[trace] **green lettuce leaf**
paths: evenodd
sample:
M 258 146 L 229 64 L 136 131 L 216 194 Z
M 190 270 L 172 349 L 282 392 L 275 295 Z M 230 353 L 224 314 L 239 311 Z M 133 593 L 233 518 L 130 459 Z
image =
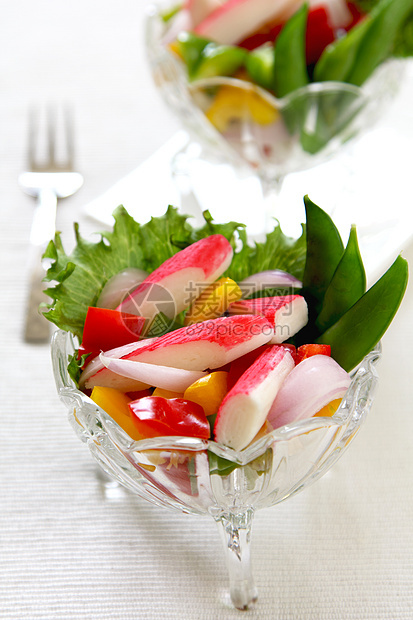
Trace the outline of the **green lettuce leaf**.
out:
M 188 245 L 192 242 L 192 230 L 187 224 L 187 218 L 178 214 L 176 209 L 169 207 L 164 217 L 151 219 L 147 224 L 140 226 L 121 205 L 114 213 L 114 227 L 112 232 L 102 232 L 97 242 L 88 241 L 80 235 L 78 223 L 74 223 L 76 245 L 70 256 L 65 253 L 59 233 L 49 244 L 44 256 L 52 260 L 52 265 L 47 272 L 45 280 L 53 284 L 45 292 L 52 299 L 52 303 L 45 306 L 49 309 L 45 316 L 63 330 L 70 331 L 81 339 L 87 307 L 95 305 L 105 283 L 114 275 L 127 267 L 135 267 L 148 271 L 152 271 L 168 258 L 181 249 L 182 242 Z
M 44 256 L 53 262 L 44 279 L 51 284 L 45 291 L 52 301 L 43 305 L 46 309 L 45 317 L 63 330 L 71 332 L 81 340 L 88 307 L 95 305 L 104 286 L 111 277 L 128 267 L 135 267 L 151 272 L 177 252 L 199 239 L 215 234 L 221 234 L 229 240 L 236 251 L 231 265 L 226 275 L 238 281 L 253 273 L 269 269 L 283 269 L 300 278 L 304 269 L 306 246 L 304 233 L 298 240 L 285 236 L 278 223 L 263 243 L 248 243 L 244 225 L 237 222 L 219 224 L 214 222 L 208 211 L 204 213 L 205 225 L 195 230 L 187 216 L 181 214 L 171 205 L 162 217 L 153 217 L 147 224 L 139 225 L 121 205 L 114 211 L 114 226 L 112 231 L 100 232 L 98 241 L 92 242 L 81 237 L 78 224 L 74 224 L 76 244 L 70 255 L 66 254 L 59 232 L 49 244 Z
M 286 271 L 301 280 L 303 276 L 306 256 L 306 239 L 304 229 L 304 225 L 302 235 L 297 239 L 286 236 L 282 231 L 280 225 L 276 224 L 273 231 L 267 234 L 264 242 L 258 242 L 253 245 L 248 244 L 245 231 L 239 231 L 239 236 L 242 243 L 242 248 L 236 253 L 228 270 L 226 275 L 237 282 L 239 282 L 248 276 L 252 274 L 271 269 L 280 269 Z
M 169 206 L 165 214 L 140 226 L 121 205 L 114 212 L 114 226 L 112 232 L 103 232 L 94 243 L 80 236 L 79 225 L 75 224 L 76 245 L 71 254 L 65 253 L 59 233 L 50 243 L 45 254 L 52 262 L 45 279 L 51 283 L 45 292 L 53 301 L 45 305 L 48 310 L 45 316 L 63 330 L 70 331 L 81 340 L 87 309 L 95 304 L 107 280 L 127 267 L 136 267 L 151 272 L 181 249 L 198 240 L 217 233 L 224 235 L 235 249 L 233 260 L 225 275 L 238 282 L 252 274 L 270 269 L 283 269 L 303 281 L 303 292 L 309 307 L 309 323 L 292 338 L 295 345 L 316 341 L 331 345 L 333 357 L 349 372 L 382 337 L 401 303 L 408 279 L 408 264 L 400 256 L 377 283 L 365 293 L 364 270 L 359 252 L 354 228 L 346 251 L 332 219 L 306 196 L 306 223 L 300 238 L 294 239 L 284 235 L 278 222 L 262 243 L 249 242 L 244 225 L 236 222 L 216 224 L 208 211 L 204 213 L 205 225 L 195 230 L 187 216 L 179 214 L 176 208 Z M 75 354 L 69 363 L 69 371 L 73 379 L 77 381 L 82 363 Z M 170 329 L 182 325 L 182 312 Z

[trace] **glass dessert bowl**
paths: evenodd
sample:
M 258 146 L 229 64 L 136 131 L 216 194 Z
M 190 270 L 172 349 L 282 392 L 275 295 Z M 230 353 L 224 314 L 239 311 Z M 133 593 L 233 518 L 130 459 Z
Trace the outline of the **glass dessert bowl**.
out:
M 68 356 L 73 354 L 76 344 L 71 334 L 58 329 L 52 339 L 52 361 L 58 395 L 68 409 L 70 422 L 80 439 L 87 445 L 93 456 L 106 473 L 132 492 L 160 507 L 165 507 L 195 515 L 210 515 L 220 528 L 229 574 L 231 600 L 236 608 L 245 610 L 258 598 L 253 579 L 250 558 L 251 528 L 255 510 L 277 504 L 300 491 L 322 476 L 340 457 L 358 432 L 372 405 L 377 380 L 376 365 L 381 353 L 379 346 L 369 353 L 352 373 L 352 381 L 334 417 L 315 417 L 287 425 L 262 436 L 243 450 L 238 452 L 215 442 L 189 437 L 161 437 L 135 441 L 101 408 L 75 386 L 67 370 Z
M 191 158 L 196 150 L 189 148 L 195 143 L 201 146 L 201 158 L 216 163 L 228 163 L 238 171 L 257 175 L 262 184 L 264 196 L 270 192 L 278 192 L 286 175 L 308 169 L 324 162 L 336 154 L 342 147 L 374 126 L 398 92 L 404 71 L 404 61 L 393 59 L 382 63 L 361 87 L 338 81 L 313 82 L 279 98 L 246 78 L 218 76 L 189 80 L 184 64 L 165 42 L 166 25 L 162 17 L 165 7 L 152 3 L 148 9 L 145 27 L 147 54 L 154 81 L 168 107 L 172 110 L 189 133 L 189 147 L 185 147 L 172 162 L 181 175 L 186 169 L 189 176 Z

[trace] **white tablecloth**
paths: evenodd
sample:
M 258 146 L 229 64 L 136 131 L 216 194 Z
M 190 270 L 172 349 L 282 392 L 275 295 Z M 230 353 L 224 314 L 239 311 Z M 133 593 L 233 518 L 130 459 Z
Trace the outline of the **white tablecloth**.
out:
M 80 221 L 85 235 L 99 227 L 85 215 L 84 206 L 137 166 L 176 133 L 177 126 L 155 93 L 144 60 L 141 27 L 144 3 L 123 0 L 113 3 L 106 0 L 38 1 L 18 0 L 3 7 L 0 43 L 0 243 L 1 268 L 0 541 L 0 618 L 6 620 L 69 620 L 230 619 L 241 615 L 230 607 L 227 597 L 227 576 L 215 523 L 207 518 L 193 517 L 160 509 L 105 482 L 84 445 L 75 436 L 55 392 L 48 345 L 27 345 L 21 339 L 26 292 L 28 241 L 33 204 L 19 189 L 15 180 L 24 163 L 26 111 L 29 103 L 68 100 L 76 107 L 78 164 L 86 180 L 82 190 L 59 205 L 58 224 L 68 247 L 73 242 L 72 221 Z M 405 620 L 413 618 L 413 417 L 412 412 L 413 288 L 412 284 L 397 316 L 384 338 L 379 388 L 371 414 L 351 448 L 321 481 L 280 506 L 257 512 L 253 534 L 253 565 L 260 596 L 256 607 L 246 617 L 276 620 Z M 394 129 L 413 139 L 413 120 L 408 97 L 393 117 Z M 393 180 L 381 175 L 377 180 L 387 191 Z M 404 248 L 403 254 L 412 264 L 413 246 Z M 407 195 L 407 208 L 412 209 L 413 199 Z

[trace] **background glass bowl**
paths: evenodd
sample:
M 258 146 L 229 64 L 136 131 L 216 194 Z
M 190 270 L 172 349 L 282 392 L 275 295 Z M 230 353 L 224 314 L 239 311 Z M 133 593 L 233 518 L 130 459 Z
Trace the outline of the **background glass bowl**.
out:
M 375 124 L 397 93 L 403 78 L 405 63 L 399 60 L 393 60 L 383 63 L 363 86 L 359 87 L 339 82 L 325 82 L 313 83 L 279 99 L 260 87 L 244 80 L 234 78 L 218 77 L 189 82 L 184 65 L 164 43 L 165 24 L 160 15 L 160 6 L 152 3 L 148 8 L 145 26 L 146 51 L 154 81 L 167 105 L 177 116 L 194 141 L 198 141 L 206 151 L 203 156 L 229 162 L 236 168 L 246 166 L 252 169 L 264 183 L 264 189 L 279 184 L 287 174 L 308 169 L 327 160 L 349 141 L 360 136 Z M 226 111 L 221 107 L 217 129 L 205 115 L 210 109 L 214 96 L 221 87 L 234 94 L 226 99 L 236 101 L 237 111 L 232 122 L 225 123 Z
M 51 349 L 54 374 L 58 395 L 68 409 L 70 422 L 77 434 L 106 473 L 135 494 L 159 506 L 170 508 L 194 515 L 210 515 L 219 524 L 229 572 L 231 600 L 236 608 L 245 610 L 258 597 L 251 570 L 250 549 L 252 519 L 256 510 L 277 504 L 294 495 L 322 476 L 340 457 L 357 433 L 372 405 L 377 379 L 376 364 L 381 355 L 380 346 L 368 354 L 352 374 L 352 381 L 336 414 L 332 418 L 316 417 L 287 425 L 260 438 L 243 450 L 238 452 L 212 441 L 188 437 L 161 437 L 134 442 L 104 410 L 76 388 L 67 371 L 68 357 L 74 351 L 75 343 L 71 334 L 58 330 L 53 336 Z

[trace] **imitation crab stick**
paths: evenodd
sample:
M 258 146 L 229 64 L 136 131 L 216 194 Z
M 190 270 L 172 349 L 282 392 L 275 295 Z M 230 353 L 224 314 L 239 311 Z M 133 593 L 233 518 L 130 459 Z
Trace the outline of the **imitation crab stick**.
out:
M 237 450 L 242 450 L 251 442 L 263 425 L 273 402 L 283 382 L 295 366 L 290 351 L 285 347 L 274 345 L 267 348 L 240 378 L 224 399 L 219 409 L 215 423 L 214 432 L 216 441 Z
M 228 311 L 231 315 L 242 314 L 262 315 L 270 322 L 274 330 L 274 335 L 271 341 L 273 343 L 279 344 L 290 338 L 306 325 L 308 321 L 308 311 L 307 304 L 303 296 L 297 295 L 289 295 L 285 296 L 266 297 L 248 300 L 241 300 L 230 304 Z
M 191 371 L 201 371 L 223 367 L 231 361 L 268 342 L 275 335 L 271 324 L 263 316 L 238 316 L 222 317 L 178 329 L 158 338 L 153 339 L 147 344 L 137 343 L 135 349 L 128 344 L 125 348 L 126 354 L 122 354 L 122 346 L 118 349 L 115 356 L 109 352 L 106 357 L 140 362 Z M 120 375 L 113 372 L 102 363 L 92 361 L 82 374 L 81 381 L 84 387 L 91 388 L 97 385 L 107 385 L 128 391 L 135 389 L 142 389 L 148 385 L 141 381 L 138 387 L 134 387 L 131 379 L 126 380 Z
M 156 269 L 135 289 L 130 293 L 117 309 L 122 311 L 140 315 L 151 321 L 158 312 L 163 312 L 167 317 L 172 319 L 189 305 L 190 294 L 199 289 L 199 293 L 223 274 L 231 262 L 233 254 L 232 246 L 223 235 L 217 234 L 201 239 L 175 254 Z

